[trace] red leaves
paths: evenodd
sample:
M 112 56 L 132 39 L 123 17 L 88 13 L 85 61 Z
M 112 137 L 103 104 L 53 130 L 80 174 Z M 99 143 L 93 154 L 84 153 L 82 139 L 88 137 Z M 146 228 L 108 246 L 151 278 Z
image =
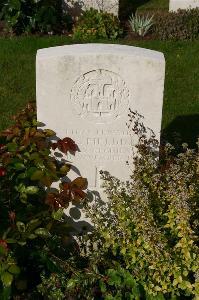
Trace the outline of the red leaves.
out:
M 13 129 L 11 128 L 9 128 L 1 132 L 1 136 L 5 136 L 6 137 L 14 135 L 13 134 Z
M 73 201 L 72 202 L 76 203 L 85 198 L 86 194 L 83 190 L 85 190 L 87 187 L 87 179 L 80 177 L 79 177 L 74 180 L 75 181 L 63 183 L 60 186 L 61 190 L 60 195 L 60 197 L 64 202 L 66 198 L 69 202 Z
M 4 167 L 0 167 L 0 177 L 2 177 L 6 175 L 6 169 Z
M 62 202 L 58 193 L 49 193 L 46 198 L 46 204 L 48 204 L 53 210 L 57 210 L 61 207 L 66 207 L 63 202 Z
M 58 193 L 50 193 L 47 195 L 46 202 L 51 208 L 56 210 L 61 207 L 66 208 L 68 207 L 70 201 L 71 202 L 72 201 L 76 203 L 85 198 L 86 194 L 83 190 L 87 189 L 87 179 L 81 177 L 77 177 L 74 181 L 70 182 L 67 182 L 60 184 L 60 189 L 62 190 Z
M 0 144 L 0 155 L 1 155 L 5 152 L 6 148 L 6 145 L 2 144 Z
M 14 223 L 16 218 L 16 215 L 14 211 L 10 211 L 9 214 L 9 218 L 12 223 Z
M 0 247 L 1 247 L 5 250 L 7 251 L 8 250 L 8 246 L 6 240 L 1 239 L 0 242 Z
M 5 151 L 6 147 L 5 144 L 0 144 L 0 148 L 1 160 L 1 164 L 3 162 L 4 164 L 4 158 L 6 155 Z M 6 175 L 6 169 L 2 166 L 0 166 L 0 177 L 2 177 Z
M 80 177 L 77 178 L 69 183 L 64 183 L 61 185 L 61 189 L 64 190 L 60 193 L 64 196 L 68 197 L 70 200 L 71 201 L 78 201 L 84 198 L 85 198 L 86 195 L 84 191 L 87 187 L 88 184 L 87 179 Z
M 71 182 L 72 186 L 75 188 L 77 188 L 85 190 L 87 187 L 88 183 L 86 178 L 78 177 L 76 179 Z
M 68 151 L 74 154 L 78 149 L 78 146 L 76 144 L 71 138 L 67 137 L 66 138 L 58 140 L 58 142 L 57 143 L 53 143 L 52 146 L 53 150 L 57 149 L 57 148 L 62 152 L 66 154 L 67 154 Z
M 11 159 L 11 153 L 7 152 L 6 152 L 2 154 L 1 155 L 1 160 L 4 165 L 10 164 L 9 163 Z

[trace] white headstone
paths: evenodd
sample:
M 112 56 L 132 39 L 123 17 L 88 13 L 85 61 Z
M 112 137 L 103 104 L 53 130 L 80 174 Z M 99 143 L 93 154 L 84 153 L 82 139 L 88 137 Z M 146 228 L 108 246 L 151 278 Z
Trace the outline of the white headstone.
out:
M 145 117 L 146 125 L 153 129 L 159 139 L 160 134 L 165 72 L 165 60 L 162 53 L 145 49 L 130 46 L 99 44 L 84 44 L 80 45 L 71 45 L 38 50 L 37 57 L 36 79 L 37 91 L 37 107 L 38 119 L 56 132 L 60 138 L 69 137 L 73 139 L 79 147 L 80 152 L 76 153 L 75 157 L 69 157 L 74 166 L 78 168 L 82 176 L 87 178 L 90 190 L 101 192 L 99 170 L 105 170 L 124 181 L 130 179 L 131 167 L 126 165 L 126 161 L 132 159 L 132 145 L 134 141 L 132 136 L 128 131 L 127 127 L 129 108 L 140 113 Z M 73 177 L 77 176 L 74 171 Z
M 90 9 L 91 7 L 100 11 L 105 11 L 111 13 L 112 13 L 117 16 L 118 16 L 119 8 L 119 0 L 68 0 L 64 0 L 64 6 L 67 12 L 74 17 L 81 15 L 83 11 Z
M 172 11 L 177 11 L 179 9 L 190 9 L 194 8 L 199 7 L 199 0 L 170 0 L 169 10 Z

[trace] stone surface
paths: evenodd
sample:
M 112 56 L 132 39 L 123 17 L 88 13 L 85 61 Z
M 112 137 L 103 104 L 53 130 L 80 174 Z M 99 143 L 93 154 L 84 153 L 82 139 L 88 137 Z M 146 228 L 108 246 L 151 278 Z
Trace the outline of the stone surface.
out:
M 199 7 L 199 0 L 170 0 L 169 10 L 172 11 L 177 11 L 179 9 L 187 9 Z
M 83 11 L 88 9 L 92 7 L 93 8 L 103 11 L 110 12 L 108 13 L 112 13 L 117 16 L 118 16 L 119 6 L 119 0 L 68 0 L 64 0 L 64 2 L 63 4 L 65 9 L 71 16 L 76 17 L 82 14 Z
M 127 166 L 125 162 L 132 159 L 132 147 L 134 143 L 134 137 L 128 132 L 127 125 L 129 108 L 140 113 L 145 117 L 146 125 L 155 131 L 158 138 L 160 134 L 165 70 L 165 60 L 162 53 L 145 49 L 130 46 L 98 44 L 84 44 L 56 47 L 38 50 L 37 57 L 36 79 L 37 91 L 37 104 L 38 120 L 44 122 L 48 128 L 53 129 L 59 137 L 70 137 L 76 141 L 80 151 L 74 156 L 67 156 L 77 169 L 70 173 L 73 179 L 80 172 L 82 176 L 88 179 L 90 190 L 101 192 L 99 171 L 102 169 L 123 180 L 129 180 L 132 166 Z

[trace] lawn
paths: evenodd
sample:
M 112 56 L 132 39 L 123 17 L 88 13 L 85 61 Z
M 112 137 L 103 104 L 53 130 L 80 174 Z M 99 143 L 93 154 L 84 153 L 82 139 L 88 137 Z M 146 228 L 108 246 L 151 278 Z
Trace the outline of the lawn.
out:
M 129 17 L 128 16 L 132 14 L 132 11 L 134 14 L 137 10 L 138 12 L 142 11 L 143 12 L 160 11 L 166 10 L 167 12 L 169 9 L 169 0 L 124 0 L 120 1 L 120 7 L 119 12 L 120 10 L 120 18 L 124 20 L 125 20 Z
M 199 78 L 198 74 L 199 66 L 199 58 L 198 54 L 199 48 L 199 41 L 191 42 L 173 42 L 151 41 L 141 41 L 131 42 L 122 40 L 117 43 L 132 45 L 162 51 L 166 59 L 166 75 L 163 112 L 162 127 L 163 132 L 168 140 L 172 140 L 173 131 L 179 132 L 182 136 L 184 141 L 195 142 L 196 137 L 199 133 Z M 5 38 L 0 38 L 0 111 L 1 115 L 0 122 L 0 130 L 7 127 L 10 123 L 9 117 L 25 106 L 25 103 L 36 98 L 35 93 L 35 58 L 37 49 L 47 47 L 72 43 L 71 38 L 54 36 L 50 37 L 35 37 Z
M 169 8 L 169 0 L 149 0 L 151 1 L 147 0 L 137 0 L 139 7 L 138 5 L 138 10 L 168 10 Z

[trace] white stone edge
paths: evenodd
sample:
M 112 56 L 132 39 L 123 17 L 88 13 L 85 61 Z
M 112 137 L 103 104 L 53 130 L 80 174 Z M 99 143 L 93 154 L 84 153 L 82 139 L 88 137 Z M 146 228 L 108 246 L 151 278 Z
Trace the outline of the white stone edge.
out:
M 37 50 L 37 60 L 43 59 L 47 59 L 65 56 L 82 56 L 98 54 L 102 54 L 102 53 L 106 55 L 111 54 L 115 54 L 119 56 L 123 55 L 128 56 L 147 58 L 160 61 L 161 60 L 165 61 L 164 54 L 161 52 L 154 50 L 138 47 L 128 45 L 114 44 L 95 44 L 76 44 L 60 46 L 45 48 Z

